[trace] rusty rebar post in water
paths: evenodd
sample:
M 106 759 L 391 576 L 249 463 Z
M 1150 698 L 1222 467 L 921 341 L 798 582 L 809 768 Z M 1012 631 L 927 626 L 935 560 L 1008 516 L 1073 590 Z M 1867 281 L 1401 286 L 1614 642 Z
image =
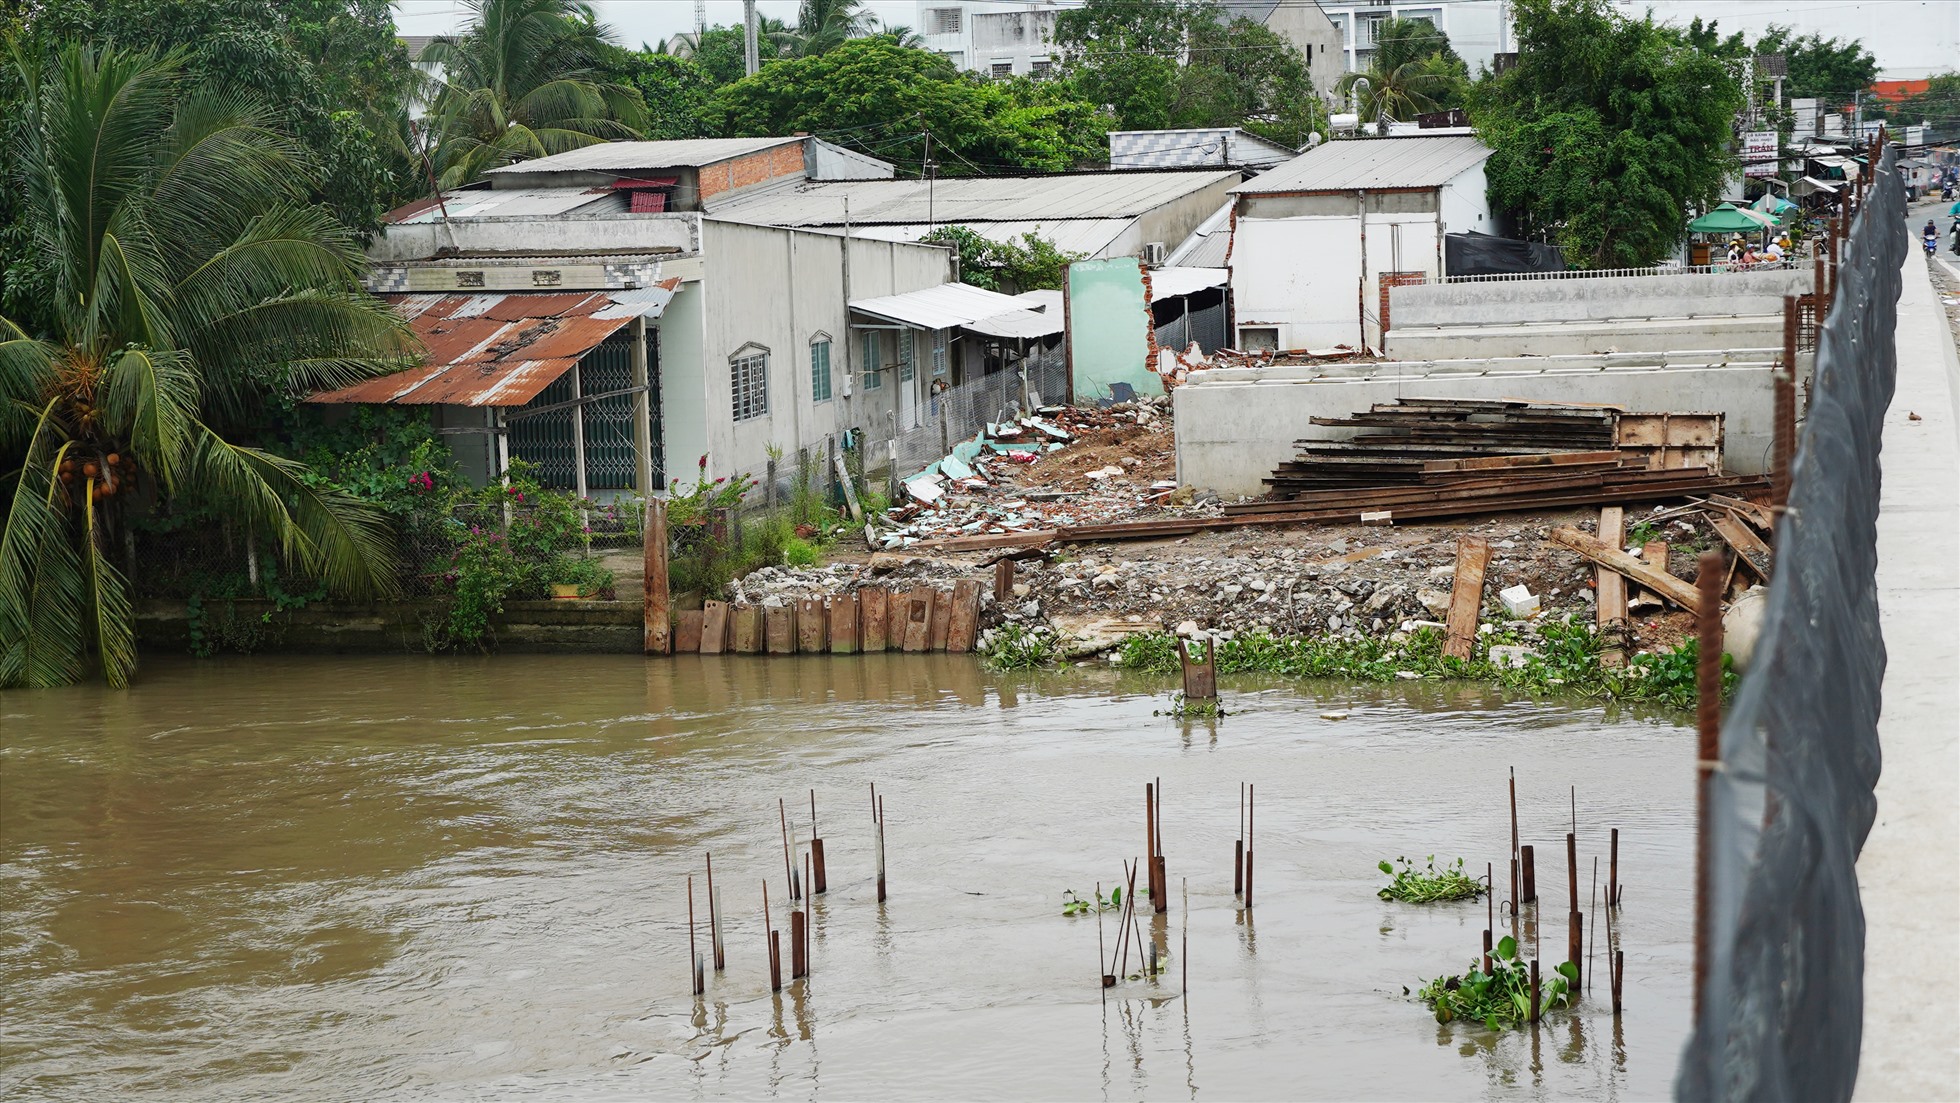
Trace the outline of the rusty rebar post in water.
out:
M 1613 953 L 1613 961 L 1611 970 L 1612 1008 L 1613 1013 L 1616 1017 L 1621 1013 L 1624 988 L 1624 950 L 1615 949 Z
M 1181 980 L 1180 995 L 1188 995 L 1188 923 L 1189 913 L 1188 890 L 1188 877 L 1181 879 L 1181 886 L 1183 921 L 1181 936 L 1180 960 L 1181 968 Z
M 1098 939 L 1098 970 L 1102 988 L 1106 989 L 1115 986 L 1115 976 L 1109 970 L 1104 931 L 1102 897 L 1100 890 L 1100 881 L 1095 884 L 1095 905 Z
M 810 792 L 812 836 L 810 846 L 810 853 L 812 872 L 809 882 L 811 891 L 816 894 L 827 893 L 827 877 L 824 844 L 818 833 L 816 817 L 816 805 L 813 788 Z
M 1574 970 L 1580 970 L 1583 956 L 1583 916 L 1579 908 L 1576 844 L 1576 833 L 1569 832 L 1566 837 L 1569 893 L 1568 906 L 1569 918 L 1567 959 L 1574 964 Z M 1574 998 L 1582 986 L 1579 980 L 1573 980 Z
M 1244 860 L 1244 889 L 1243 906 L 1248 911 L 1252 910 L 1254 899 L 1254 856 L 1256 797 L 1256 783 L 1247 783 L 1247 830 Z
M 1597 925 L 1595 922 L 1589 930 L 1584 976 L 1589 984 L 1593 974 L 1594 951 L 1596 950 L 1597 932 Z M 1593 859 L 1593 882 L 1588 911 L 1596 916 L 1598 905 L 1598 860 L 1596 854 Z
M 1610 830 L 1609 871 L 1607 894 L 1607 905 L 1609 909 L 1618 907 L 1619 902 L 1619 881 L 1617 875 L 1619 840 L 1619 828 L 1614 828 Z
M 779 798 L 779 818 L 781 823 L 782 843 L 785 866 L 786 883 L 790 900 L 795 902 L 799 897 L 796 881 L 786 816 L 786 805 L 782 798 Z
M 773 920 L 765 878 L 762 882 L 762 893 L 764 905 L 764 921 L 767 956 L 772 991 L 781 991 L 780 947 L 778 933 L 773 927 Z
M 1708 948 L 1710 921 L 1710 864 L 1713 778 L 1719 762 L 1721 671 L 1723 640 L 1721 597 L 1724 564 L 1722 554 L 1712 550 L 1700 556 L 1697 583 L 1699 606 L 1697 613 L 1697 813 L 1694 987 L 1694 1011 L 1698 1020 L 1708 965 Z
M 1493 933 L 1495 929 L 1495 919 L 1494 904 L 1495 900 L 1494 865 L 1487 861 L 1486 886 L 1487 914 L 1487 925 L 1483 935 L 1483 951 L 1482 970 L 1486 976 L 1491 975 L 1492 964 L 1490 955 L 1493 947 Z
M 725 964 L 722 946 L 719 916 L 719 898 L 715 886 L 712 871 L 712 856 L 710 852 L 706 858 L 707 886 L 711 948 L 714 969 L 718 972 L 723 970 Z
M 1521 922 L 1519 918 L 1519 883 L 1521 864 L 1521 857 L 1517 807 L 1515 769 L 1511 767 L 1509 781 L 1509 798 L 1511 829 L 1512 884 L 1511 907 L 1515 935 Z
M 690 874 L 687 878 L 687 889 L 690 949 L 689 956 L 689 968 L 692 993 L 699 996 L 705 992 L 705 978 L 701 960 L 697 948 L 695 911 L 692 890 L 692 879 Z
M 1233 867 L 1233 889 L 1235 897 L 1243 894 L 1244 887 L 1244 852 L 1245 846 L 1244 837 L 1246 802 L 1246 784 L 1241 782 L 1241 798 L 1238 822 L 1238 836 L 1235 840 Z
M 1529 1021 L 1535 1025 L 1539 1020 L 1541 1003 L 1540 996 L 1540 976 L 1538 960 L 1535 956 L 1531 962 L 1530 975 L 1530 996 Z
M 805 965 L 804 970 L 806 976 L 810 973 L 813 965 L 813 949 L 812 940 L 814 921 L 814 916 L 812 912 L 812 902 L 806 897 L 804 904 L 804 910 L 808 916 L 806 920 L 804 938 Z M 806 884 L 812 883 L 809 878 L 810 857 L 806 853 L 805 860 L 805 878 Z
M 1518 864 L 1520 885 L 1517 898 L 1522 902 L 1535 902 L 1537 898 L 1535 883 L 1535 846 L 1526 843 L 1519 848 L 1520 858 Z
M 1157 914 L 1168 914 L 1168 880 L 1162 841 L 1162 795 L 1161 778 L 1157 778 L 1152 793 L 1152 851 L 1151 866 L 1153 909 Z
M 1157 896 L 1156 873 L 1156 813 L 1155 790 L 1153 783 L 1145 783 L 1146 847 L 1144 853 L 1146 866 L 1145 873 L 1147 889 L 1153 896 L 1153 907 Z

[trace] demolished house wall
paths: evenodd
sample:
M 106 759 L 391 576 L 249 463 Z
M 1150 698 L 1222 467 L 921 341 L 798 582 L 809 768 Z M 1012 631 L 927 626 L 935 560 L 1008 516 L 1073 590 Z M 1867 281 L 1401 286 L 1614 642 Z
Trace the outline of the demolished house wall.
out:
M 1152 323 L 1143 269 L 1135 258 L 1124 257 L 1101 261 L 1082 261 L 1069 265 L 1067 338 L 1075 402 L 1088 405 L 1112 397 L 1112 384 L 1128 384 L 1136 395 L 1162 395 L 1163 383 L 1152 367 Z
M 1313 431 L 1338 439 L 1340 430 L 1313 430 L 1314 417 L 1345 418 L 1374 404 L 1415 397 L 1504 399 L 1617 405 L 1631 411 L 1705 411 L 1725 414 L 1727 468 L 1747 475 L 1767 471 L 1772 435 L 1774 348 L 1614 356 L 1552 357 L 1209 369 L 1195 372 L 1172 393 L 1177 427 L 1177 471 L 1180 484 L 1223 494 L 1258 495 L 1276 466 L 1294 457 L 1296 442 Z

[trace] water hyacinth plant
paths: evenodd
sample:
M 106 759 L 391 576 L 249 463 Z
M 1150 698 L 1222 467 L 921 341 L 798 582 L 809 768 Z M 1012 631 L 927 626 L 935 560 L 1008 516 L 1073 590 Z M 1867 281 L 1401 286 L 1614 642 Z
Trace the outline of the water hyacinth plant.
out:
M 1516 939 L 1505 935 L 1492 950 L 1490 973 L 1483 972 L 1479 960 L 1462 976 L 1437 977 L 1416 995 L 1432 1008 L 1438 1023 L 1466 1020 L 1481 1022 L 1488 1029 L 1494 1031 L 1531 1020 L 1531 984 L 1529 963 L 1519 960 Z M 1571 1005 L 1571 986 L 1578 974 L 1577 965 L 1566 961 L 1548 976 L 1540 977 L 1540 1012 Z
M 1424 869 L 1418 869 L 1407 857 L 1398 857 L 1399 871 L 1387 861 L 1377 863 L 1381 872 L 1391 877 L 1391 883 L 1377 891 L 1381 899 L 1417 903 L 1434 903 L 1478 898 L 1485 891 L 1481 880 L 1467 875 L 1463 872 L 1464 859 L 1458 858 L 1454 864 L 1438 870 L 1434 863 L 1434 855 L 1429 855 Z

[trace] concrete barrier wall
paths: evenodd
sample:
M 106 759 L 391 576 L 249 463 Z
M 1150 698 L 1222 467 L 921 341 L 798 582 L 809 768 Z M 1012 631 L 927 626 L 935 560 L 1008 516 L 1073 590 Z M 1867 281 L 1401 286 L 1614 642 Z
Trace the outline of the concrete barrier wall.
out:
M 1261 495 L 1272 469 L 1296 455 L 1296 441 L 1303 438 L 1340 439 L 1352 431 L 1312 426 L 1312 417 L 1342 417 L 1397 398 L 1474 398 L 1612 404 L 1636 411 L 1724 412 L 1727 468 L 1740 473 L 1766 472 L 1772 436 L 1773 350 L 1746 350 L 1384 363 L 1363 365 L 1212 369 L 1197 372 L 1173 392 L 1179 483 L 1225 494 Z
M 1396 331 L 1406 326 L 1498 325 L 1626 319 L 1753 315 L 1781 316 L 1783 296 L 1812 290 L 1813 272 L 1807 268 L 1744 272 L 1688 273 L 1674 275 L 1506 280 L 1400 286 L 1390 289 L 1391 345 Z
M 1775 347 L 1782 341 L 1781 314 L 1726 317 L 1628 319 L 1600 322 L 1581 321 L 1512 325 L 1393 326 L 1386 338 L 1386 353 L 1401 359 L 1425 360 L 1592 354 L 1614 352 L 1657 352 L 1704 344 L 1730 348 Z
M 448 603 L 428 598 L 389 602 L 315 604 L 283 612 L 264 599 L 208 599 L 202 613 L 207 632 L 220 627 L 216 622 L 235 620 L 253 626 L 254 651 L 269 653 L 427 653 L 430 649 L 430 627 L 447 617 Z M 637 596 L 629 601 L 508 601 L 492 622 L 492 649 L 513 653 L 641 653 L 643 645 L 643 611 Z M 155 599 L 137 603 L 136 628 L 139 645 L 146 650 L 185 652 L 191 649 L 191 623 L 185 601 Z

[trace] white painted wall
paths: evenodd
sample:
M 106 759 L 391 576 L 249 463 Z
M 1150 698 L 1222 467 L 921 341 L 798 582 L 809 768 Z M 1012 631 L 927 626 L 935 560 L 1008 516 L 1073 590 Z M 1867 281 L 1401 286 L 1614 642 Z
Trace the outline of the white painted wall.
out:
M 706 294 L 701 280 L 682 283 L 655 326 L 649 329 L 649 340 L 655 344 L 657 359 L 649 358 L 656 367 L 661 401 L 660 423 L 665 481 L 679 478 L 691 486 L 696 477 L 698 457 L 721 447 L 710 440 L 710 421 L 705 415 L 706 382 L 702 365 Z M 711 465 L 717 457 L 710 455 Z
M 1498 235 L 1497 223 L 1490 210 L 1485 166 L 1481 163 L 1455 177 L 1442 189 L 1441 206 L 1446 232 L 1453 233 L 1475 232 Z
M 1280 348 L 1316 348 L 1356 342 L 1360 331 L 1357 276 L 1361 258 L 1358 216 L 1340 217 L 1313 216 L 1272 219 L 1241 218 L 1235 227 L 1231 256 L 1231 284 L 1236 324 L 1241 331 L 1255 327 L 1278 327 Z
M 1311 435 L 1340 436 L 1340 430 L 1314 430 L 1312 417 L 1346 417 L 1375 403 L 1406 397 L 1493 398 L 1616 404 L 1637 411 L 1725 412 L 1726 466 L 1733 471 L 1756 474 L 1766 470 L 1772 433 L 1773 349 L 1743 351 L 1459 361 L 1203 370 L 1173 392 L 1179 483 L 1225 494 L 1264 494 L 1264 481 L 1277 465 L 1295 457 L 1297 439 Z

